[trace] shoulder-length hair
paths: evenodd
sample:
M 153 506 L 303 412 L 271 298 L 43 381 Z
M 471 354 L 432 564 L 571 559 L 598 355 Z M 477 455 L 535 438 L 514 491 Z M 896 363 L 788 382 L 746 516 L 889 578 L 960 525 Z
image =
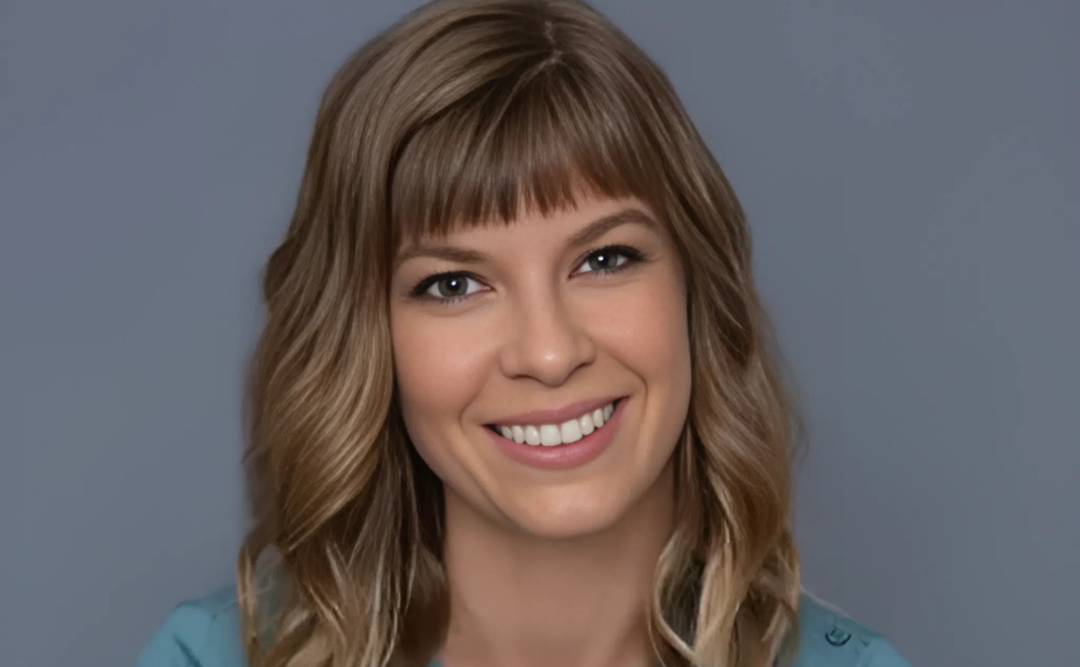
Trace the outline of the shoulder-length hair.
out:
M 765 667 L 791 643 L 799 594 L 799 561 L 790 530 L 791 454 L 801 428 L 781 380 L 772 329 L 752 281 L 750 238 L 741 206 L 661 69 L 595 9 L 577 0 L 438 0 L 417 9 L 364 44 L 334 75 L 320 103 L 296 206 L 285 239 L 269 258 L 262 278 L 267 320 L 252 360 L 248 404 L 249 469 L 255 520 L 237 561 L 245 649 L 253 667 L 424 665 L 439 650 L 448 626 L 447 583 L 441 561 L 442 487 L 407 438 L 396 397 L 387 297 L 393 255 L 407 241 L 493 220 L 509 222 L 526 206 L 545 214 L 573 204 L 582 188 L 611 197 L 636 196 L 659 214 L 678 248 L 686 279 L 693 372 L 689 414 L 675 452 L 677 520 L 657 565 L 653 592 L 645 611 L 655 655 L 666 665 Z M 261 594 L 270 580 L 271 601 Z

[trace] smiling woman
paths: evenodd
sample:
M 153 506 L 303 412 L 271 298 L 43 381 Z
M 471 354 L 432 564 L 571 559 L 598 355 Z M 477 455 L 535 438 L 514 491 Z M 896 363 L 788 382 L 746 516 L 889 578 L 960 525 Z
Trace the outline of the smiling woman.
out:
M 390 288 L 390 319 L 400 402 L 411 443 L 444 484 L 446 523 L 554 539 L 585 537 L 616 529 L 641 536 L 652 533 L 653 553 L 670 531 L 670 519 L 650 503 L 673 501 L 671 455 L 685 423 L 690 395 L 690 351 L 682 270 L 675 244 L 642 201 L 579 196 L 575 208 L 546 215 L 533 213 L 517 216 L 511 225 L 473 227 L 451 233 L 447 246 L 483 259 L 471 264 L 416 255 L 400 264 Z M 458 541 L 444 543 L 451 574 Z M 563 573 L 559 584 L 582 592 L 582 584 Z M 515 559 L 543 557 L 551 569 L 552 555 L 530 551 Z M 659 499 L 644 504 L 647 494 Z
M 593 8 L 572 0 L 473 0 L 430 2 L 374 38 L 343 65 L 322 99 L 296 209 L 287 236 L 269 259 L 263 282 L 268 319 L 252 364 L 250 465 L 256 523 L 240 554 L 236 587 L 180 605 L 142 655 L 140 665 L 421 667 L 698 665 L 716 667 L 903 665 L 881 637 L 800 593 L 799 562 L 790 527 L 790 459 L 799 424 L 780 379 L 770 326 L 753 285 L 749 234 L 737 199 L 660 69 Z

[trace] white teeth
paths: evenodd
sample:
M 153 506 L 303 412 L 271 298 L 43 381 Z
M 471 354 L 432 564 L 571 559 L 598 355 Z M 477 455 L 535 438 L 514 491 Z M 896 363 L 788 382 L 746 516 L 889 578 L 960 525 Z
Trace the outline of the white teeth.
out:
M 560 439 L 562 443 L 566 444 L 574 442 L 582 438 L 582 430 L 579 420 L 575 419 L 567 421 L 560 425 Z
M 591 433 L 595 428 L 591 413 L 585 415 L 580 419 L 581 427 L 581 431 L 583 435 L 587 435 Z
M 537 445 L 541 444 L 540 433 L 536 426 L 529 425 L 524 427 L 524 431 L 525 443 L 532 445 Z
M 505 438 L 520 444 L 551 446 L 572 443 L 600 428 L 610 419 L 616 406 L 612 403 L 575 419 L 569 420 L 560 424 L 496 426 L 496 430 Z
M 540 444 L 544 446 L 554 446 L 562 444 L 561 440 L 559 427 L 552 425 L 546 424 L 540 426 L 539 432 L 540 434 Z

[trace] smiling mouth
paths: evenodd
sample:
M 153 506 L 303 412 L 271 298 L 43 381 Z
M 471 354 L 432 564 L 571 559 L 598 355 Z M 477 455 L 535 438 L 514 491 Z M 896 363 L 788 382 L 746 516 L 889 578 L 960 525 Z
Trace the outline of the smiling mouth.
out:
M 602 429 L 624 398 L 619 398 L 605 406 L 584 414 L 577 418 L 556 424 L 506 425 L 487 424 L 485 427 L 509 441 L 526 445 L 551 447 L 574 443 L 593 432 Z

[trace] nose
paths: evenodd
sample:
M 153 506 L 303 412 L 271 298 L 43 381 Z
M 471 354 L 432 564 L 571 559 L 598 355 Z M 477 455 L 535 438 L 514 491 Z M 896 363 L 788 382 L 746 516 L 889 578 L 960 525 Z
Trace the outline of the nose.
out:
M 555 286 L 546 286 L 529 291 L 515 300 L 509 318 L 514 324 L 508 328 L 509 334 L 501 350 L 500 363 L 502 371 L 509 377 L 532 377 L 549 386 L 560 386 L 577 368 L 590 364 L 595 358 L 595 346 L 585 327 L 580 306 L 576 311 Z

